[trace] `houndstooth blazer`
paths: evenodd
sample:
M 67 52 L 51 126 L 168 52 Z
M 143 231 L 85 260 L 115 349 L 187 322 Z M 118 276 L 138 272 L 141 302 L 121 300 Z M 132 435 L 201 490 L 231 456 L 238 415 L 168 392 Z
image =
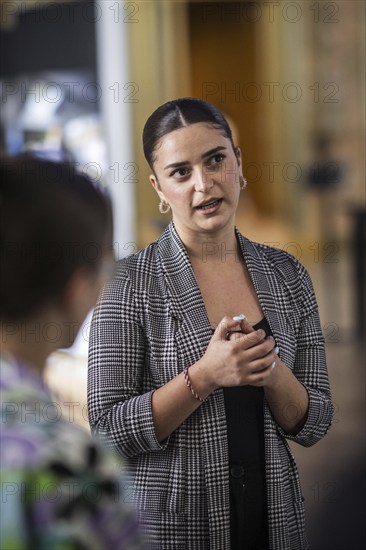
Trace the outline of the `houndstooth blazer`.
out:
M 154 550 L 230 550 L 228 449 L 223 390 L 218 389 L 176 430 L 162 443 L 158 443 L 154 430 L 151 405 L 152 392 L 202 357 L 212 336 L 212 332 L 203 301 L 187 254 L 174 226 L 171 222 L 159 239 L 140 252 L 120 261 L 116 277 L 105 287 L 94 312 L 90 335 L 88 387 L 88 408 L 92 432 L 107 444 L 129 459 L 133 476 L 133 494 L 141 521 L 147 535 L 148 548 Z M 251 242 L 236 231 L 237 238 L 263 310 L 279 347 L 281 358 L 307 390 L 309 395 L 309 410 L 306 424 L 296 436 L 286 435 L 273 418 L 268 405 L 264 404 L 266 471 L 270 545 L 270 550 L 303 550 L 309 548 L 304 525 L 304 504 L 295 461 L 286 439 L 291 439 L 304 446 L 311 446 L 325 435 L 331 423 L 332 407 L 325 358 L 324 345 L 312 283 L 304 267 L 294 258 L 283 251 Z

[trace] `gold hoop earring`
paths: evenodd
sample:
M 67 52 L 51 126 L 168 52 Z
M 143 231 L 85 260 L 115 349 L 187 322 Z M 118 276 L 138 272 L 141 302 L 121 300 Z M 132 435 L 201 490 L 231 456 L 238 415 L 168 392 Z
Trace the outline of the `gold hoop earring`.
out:
M 171 209 L 170 205 L 161 199 L 159 205 L 159 210 L 161 214 L 165 214 L 169 212 Z
M 239 179 L 240 183 L 240 190 L 244 190 L 246 188 L 247 184 L 247 180 L 242 176 L 241 175 Z

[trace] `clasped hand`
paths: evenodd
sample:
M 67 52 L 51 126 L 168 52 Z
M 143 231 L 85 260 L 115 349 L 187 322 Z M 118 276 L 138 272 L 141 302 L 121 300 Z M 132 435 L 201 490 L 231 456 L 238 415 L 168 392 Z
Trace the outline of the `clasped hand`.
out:
M 269 385 L 275 371 L 274 367 L 279 359 L 276 352 L 276 343 L 272 336 L 267 337 L 263 329 L 254 330 L 246 319 L 238 321 L 229 317 L 224 317 L 217 327 L 204 355 L 201 360 L 206 369 L 207 381 L 211 386 L 213 390 L 220 387 L 239 386 L 243 385 L 262 386 Z

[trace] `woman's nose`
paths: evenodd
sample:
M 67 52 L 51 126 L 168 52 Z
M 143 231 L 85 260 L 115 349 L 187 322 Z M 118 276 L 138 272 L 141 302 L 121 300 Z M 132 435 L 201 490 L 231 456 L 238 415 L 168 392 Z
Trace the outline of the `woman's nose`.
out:
M 195 174 L 194 175 L 194 182 L 195 190 L 201 192 L 205 192 L 212 188 L 214 184 L 212 178 L 212 176 L 203 170 L 197 170 Z

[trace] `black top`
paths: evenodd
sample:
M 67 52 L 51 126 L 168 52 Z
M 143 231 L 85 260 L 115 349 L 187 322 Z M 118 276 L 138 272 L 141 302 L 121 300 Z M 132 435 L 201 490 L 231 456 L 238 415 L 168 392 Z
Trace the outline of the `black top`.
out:
M 224 388 L 224 396 L 227 424 L 227 428 L 229 455 L 229 460 L 230 464 L 240 464 L 246 467 L 262 464 L 264 469 L 265 460 L 264 453 L 264 418 L 263 409 L 264 391 L 262 387 L 256 387 L 247 385 L 243 386 Z M 252 327 L 256 330 L 260 328 L 264 330 L 267 336 L 273 335 L 266 319 L 264 317 L 260 322 Z

